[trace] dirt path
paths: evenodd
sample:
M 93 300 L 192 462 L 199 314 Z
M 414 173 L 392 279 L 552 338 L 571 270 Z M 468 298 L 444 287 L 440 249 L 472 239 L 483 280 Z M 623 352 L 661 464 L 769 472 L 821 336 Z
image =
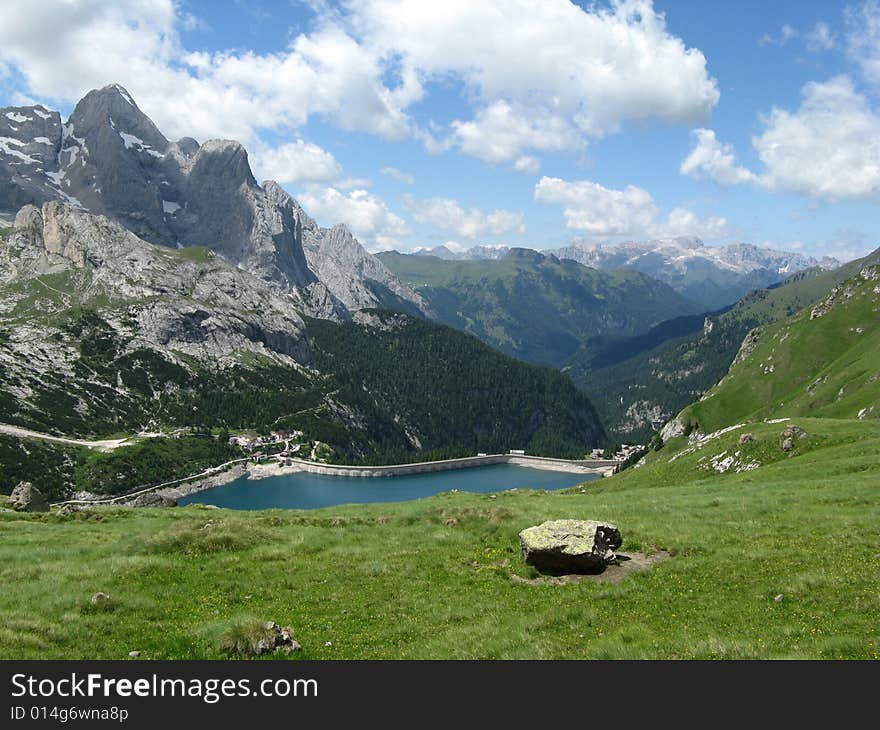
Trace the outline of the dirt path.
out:
M 97 440 L 89 441 L 56 436 L 34 431 L 11 425 L 5 424 L 0 424 L 0 434 L 4 434 L 22 438 L 26 438 L 37 439 L 57 443 L 76 446 L 80 446 L 101 451 L 109 451 L 117 448 L 131 441 L 130 437 L 112 440 Z

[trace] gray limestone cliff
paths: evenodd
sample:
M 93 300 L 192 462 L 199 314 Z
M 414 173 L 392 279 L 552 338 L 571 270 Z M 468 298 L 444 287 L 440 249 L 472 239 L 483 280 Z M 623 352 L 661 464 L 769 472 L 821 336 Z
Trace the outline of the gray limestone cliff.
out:
M 342 321 L 357 309 L 387 306 L 425 314 L 428 306 L 373 257 L 345 230 L 319 228 L 294 199 L 273 182 L 261 187 L 253 176 L 246 150 L 238 141 L 210 140 L 201 145 L 190 137 L 170 142 L 141 110 L 128 92 L 116 83 L 87 93 L 64 124 L 59 114 L 41 106 L 0 108 L 0 215 L 9 220 L 23 205 L 60 201 L 73 208 L 106 216 L 145 241 L 175 248 L 206 247 L 231 264 L 245 270 L 291 296 L 300 313 Z

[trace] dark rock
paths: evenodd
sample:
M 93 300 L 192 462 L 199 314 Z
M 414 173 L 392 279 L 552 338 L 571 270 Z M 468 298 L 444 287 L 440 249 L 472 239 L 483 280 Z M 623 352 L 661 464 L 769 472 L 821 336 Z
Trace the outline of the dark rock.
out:
M 24 512 L 49 512 L 49 505 L 43 494 L 29 482 L 22 481 L 13 490 L 7 504 L 15 511 Z
M 618 528 L 613 524 L 594 521 L 570 520 L 558 520 L 546 522 L 522 531 L 519 536 L 525 561 L 542 572 L 558 575 L 569 574 L 594 574 L 603 572 L 607 565 L 617 562 L 614 550 L 620 547 L 622 540 Z
M 264 635 L 256 642 L 255 649 L 255 653 L 259 655 L 271 653 L 288 653 L 301 650 L 302 646 L 293 637 L 293 633 L 290 627 L 280 627 L 275 621 L 268 621 L 263 624 Z

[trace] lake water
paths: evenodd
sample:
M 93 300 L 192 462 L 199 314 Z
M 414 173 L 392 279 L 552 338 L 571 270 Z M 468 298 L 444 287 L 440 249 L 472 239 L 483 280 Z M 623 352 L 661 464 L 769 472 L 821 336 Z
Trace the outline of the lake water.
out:
M 279 508 L 298 509 L 312 509 L 352 503 L 392 502 L 413 500 L 456 489 L 465 492 L 492 493 L 514 488 L 555 490 L 572 487 L 584 482 L 599 478 L 598 475 L 551 471 L 505 464 L 456 470 L 389 477 L 371 477 L 367 478 L 327 476 L 301 472 L 258 480 L 250 480 L 244 477 L 224 485 L 190 495 L 180 500 L 180 504 L 211 504 L 225 508 L 252 510 Z

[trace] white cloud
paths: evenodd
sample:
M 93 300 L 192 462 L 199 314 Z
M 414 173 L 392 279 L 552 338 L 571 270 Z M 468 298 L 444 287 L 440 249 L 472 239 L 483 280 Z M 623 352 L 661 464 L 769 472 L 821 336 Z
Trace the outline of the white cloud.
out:
M 778 36 L 766 33 L 760 40 L 760 45 L 773 45 L 784 46 L 790 41 L 801 38 L 809 51 L 814 53 L 833 49 L 836 45 L 836 36 L 827 23 L 820 21 L 807 31 L 799 30 L 788 24 L 783 25 Z
M 752 144 L 764 166 L 763 172 L 757 174 L 736 165 L 733 147 L 718 141 L 711 130 L 699 129 L 694 132 L 695 146 L 680 168 L 681 173 L 697 177 L 704 176 L 723 184 L 753 183 L 774 191 L 792 192 L 809 197 L 834 201 L 844 199 L 877 199 L 880 195 L 880 116 L 870 105 L 866 97 L 857 92 L 849 78 L 838 76 L 824 83 L 810 82 L 802 88 L 803 101 L 795 112 L 775 108 L 763 119 L 764 132 L 752 138 Z
M 718 141 L 713 130 L 701 128 L 692 131 L 692 137 L 695 143 L 691 152 L 680 165 L 680 174 L 691 176 L 698 179 L 704 177 L 724 185 L 730 185 L 752 181 L 757 177 L 748 170 L 735 164 L 735 157 L 732 146 Z
M 778 37 L 771 34 L 766 34 L 761 37 L 760 42 L 761 45 L 777 45 L 781 46 L 786 44 L 791 40 L 799 35 L 798 31 L 792 26 L 788 24 L 784 24 L 781 28 Z
M 476 208 L 466 210 L 455 200 L 443 198 L 433 198 L 422 201 L 407 194 L 404 198 L 404 204 L 418 223 L 429 223 L 443 230 L 450 231 L 464 238 L 473 239 L 489 234 L 498 235 L 514 232 L 523 234 L 526 229 L 524 214 L 505 210 L 496 210 L 488 214 Z
M 535 187 L 534 197 L 538 202 L 562 206 L 568 228 L 584 231 L 594 237 L 601 239 L 619 236 L 648 237 L 662 237 L 684 235 L 696 235 L 710 240 L 724 235 L 726 231 L 726 220 L 722 218 L 701 219 L 693 213 L 683 208 L 674 208 L 664 221 L 658 221 L 659 210 L 653 198 L 647 190 L 631 185 L 623 190 L 609 189 L 591 181 L 568 181 L 557 178 L 542 177 Z
M 533 156 L 525 155 L 517 159 L 512 167 L 517 171 L 532 175 L 536 175 L 539 173 L 541 164 L 540 160 Z
M 849 7 L 845 10 L 846 42 L 847 54 L 851 61 L 859 65 L 866 80 L 874 84 L 880 85 L 880 2 L 876 0 L 867 0 L 858 5 Z
M 727 234 L 727 220 L 723 217 L 711 217 L 702 219 L 691 211 L 681 207 L 677 207 L 670 211 L 665 222 L 655 224 L 650 230 L 655 237 L 696 236 L 710 240 L 721 238 Z
M 343 222 L 365 246 L 372 249 L 397 246 L 397 237 L 409 235 L 409 228 L 404 220 L 389 210 L 382 199 L 366 190 L 356 189 L 345 194 L 333 187 L 318 188 L 314 187 L 297 196 L 304 209 L 321 222 L 330 225 Z
M 402 107 L 413 100 L 383 85 L 381 59 L 339 27 L 320 25 L 314 32 L 297 36 L 283 52 L 262 54 L 246 51 L 191 53 L 181 46 L 178 30 L 190 21 L 178 13 L 173 0 L 82 0 L 74 4 L 63 0 L 46 0 L 5 9 L 0 27 L 0 59 L 21 71 L 31 94 L 52 100 L 77 100 L 87 91 L 117 80 L 131 92 L 141 107 L 162 129 L 173 136 L 228 137 L 251 143 L 260 128 L 298 127 L 313 114 L 325 115 L 342 129 L 366 131 L 397 140 L 407 135 L 410 126 Z
M 817 22 L 813 28 L 804 35 L 808 50 L 814 52 L 827 51 L 833 49 L 836 44 L 835 34 L 831 30 L 828 24 L 824 22 Z
M 576 147 L 584 136 L 600 136 L 616 131 L 626 119 L 652 119 L 665 123 L 691 123 L 705 120 L 719 97 L 715 81 L 707 74 L 705 57 L 668 32 L 663 15 L 656 13 L 650 0 L 613 0 L 610 9 L 583 9 L 567 0 L 494 0 L 427 3 L 422 0 L 361 0 L 330 9 L 319 2 L 313 28 L 292 38 L 287 48 L 270 53 L 236 50 L 213 53 L 188 51 L 183 45 L 178 31 L 197 22 L 172 0 L 79 0 L 45 0 L 26 4 L 0 1 L 0 62 L 19 71 L 27 87 L 18 91 L 49 101 L 74 101 L 87 91 L 117 80 L 129 89 L 145 112 L 171 136 L 227 137 L 251 144 L 263 129 L 298 128 L 316 114 L 345 130 L 363 131 L 394 140 L 415 135 L 431 150 L 443 150 L 456 143 L 467 153 L 489 161 L 511 162 L 528 156 L 525 151 Z M 447 77 L 460 82 L 475 114 L 446 129 L 413 122 L 410 108 L 428 94 L 430 83 Z
M 415 179 L 413 175 L 393 167 L 385 167 L 380 171 L 384 174 L 402 183 L 409 185 L 415 185 Z
M 841 76 L 824 83 L 810 82 L 803 87 L 803 102 L 796 113 L 774 108 L 766 119 L 764 133 L 753 138 L 752 143 L 766 169 L 759 180 L 769 189 L 789 191 L 829 200 L 876 197 L 880 191 L 880 117 L 869 105 L 865 97 L 856 92 L 849 78 Z
M 523 155 L 525 149 L 546 151 L 574 149 L 584 146 L 584 141 L 576 129 L 564 117 L 541 110 L 534 110 L 520 106 L 515 107 L 504 101 L 497 101 L 479 112 L 474 120 L 464 122 L 456 120 L 452 124 L 455 143 L 465 153 L 491 163 L 504 163 L 519 159 L 534 160 L 535 158 Z
M 256 147 L 254 155 L 254 166 L 260 179 L 271 179 L 281 184 L 312 182 L 328 182 L 337 179 L 343 170 L 332 154 L 318 146 L 299 139 L 295 142 L 281 145 L 277 147 Z

